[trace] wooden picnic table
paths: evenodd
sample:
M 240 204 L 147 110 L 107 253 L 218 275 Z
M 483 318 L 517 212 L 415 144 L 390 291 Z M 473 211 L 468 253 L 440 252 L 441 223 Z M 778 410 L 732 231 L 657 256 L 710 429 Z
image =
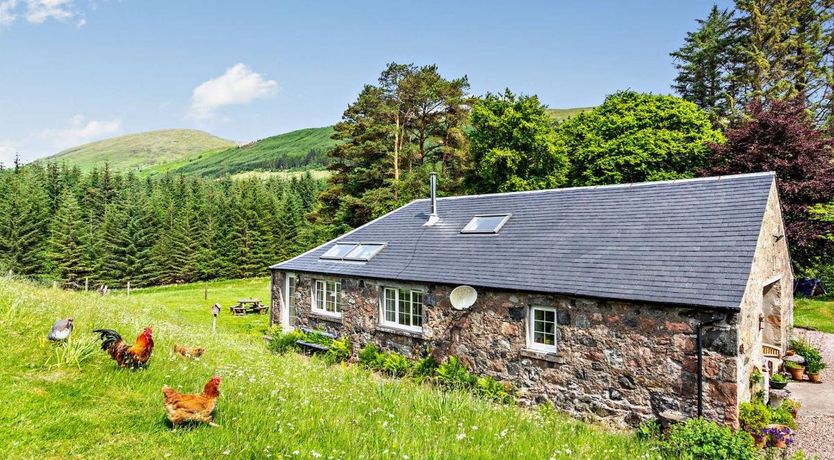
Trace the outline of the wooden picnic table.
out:
M 265 314 L 268 308 L 265 304 L 264 306 L 259 299 L 240 299 L 237 304 L 230 307 L 230 312 L 236 316 L 241 316 L 250 313 Z

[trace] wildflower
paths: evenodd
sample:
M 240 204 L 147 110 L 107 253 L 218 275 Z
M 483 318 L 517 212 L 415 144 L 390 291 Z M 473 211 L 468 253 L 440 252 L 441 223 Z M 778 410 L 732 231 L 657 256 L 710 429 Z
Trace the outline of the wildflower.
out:
M 466 439 L 466 434 L 464 433 L 459 433 L 456 438 L 457 438 L 459 441 L 464 439 L 465 437 Z
M 227 449 L 222 452 L 224 456 L 225 455 L 230 455 L 231 451 Z
M 321 454 L 315 451 L 311 451 L 311 456 L 315 458 L 317 458 L 321 457 Z

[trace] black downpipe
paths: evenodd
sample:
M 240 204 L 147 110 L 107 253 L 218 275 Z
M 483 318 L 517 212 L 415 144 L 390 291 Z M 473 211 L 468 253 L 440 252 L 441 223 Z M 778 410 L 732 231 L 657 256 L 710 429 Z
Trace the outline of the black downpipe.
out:
M 725 318 L 722 317 L 714 317 L 708 320 L 702 321 L 697 324 L 697 365 L 698 369 L 697 378 L 697 391 L 698 393 L 697 408 L 698 417 L 703 417 L 703 337 L 702 328 L 712 325 Z

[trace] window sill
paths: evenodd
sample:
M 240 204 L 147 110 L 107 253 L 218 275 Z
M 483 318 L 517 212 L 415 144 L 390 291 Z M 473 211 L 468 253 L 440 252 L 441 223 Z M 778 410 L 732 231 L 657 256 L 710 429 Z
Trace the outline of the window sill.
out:
M 325 313 L 320 312 L 312 310 L 309 315 L 309 316 L 314 318 L 341 324 L 342 322 L 342 315 L 337 315 Z
M 558 354 L 558 352 L 547 352 L 525 348 L 520 351 L 520 355 L 528 358 L 540 360 L 558 364 L 562 364 L 566 363 L 566 358 Z
M 425 338 L 422 331 L 417 331 L 398 327 L 387 325 L 381 324 L 376 325 L 376 331 L 381 332 L 401 335 L 419 339 L 423 339 Z

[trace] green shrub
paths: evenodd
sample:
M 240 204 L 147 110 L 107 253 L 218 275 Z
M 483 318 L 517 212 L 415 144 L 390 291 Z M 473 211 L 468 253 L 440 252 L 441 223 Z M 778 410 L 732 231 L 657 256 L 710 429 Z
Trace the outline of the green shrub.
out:
M 451 388 L 467 389 L 473 387 L 477 380 L 475 376 L 471 375 L 465 365 L 455 356 L 449 356 L 445 362 L 438 367 L 435 373 L 437 382 Z
M 804 368 L 804 366 L 792 361 L 786 361 L 784 366 L 788 369 L 800 369 Z
M 770 409 L 770 423 L 775 424 L 780 424 L 785 425 L 793 429 L 797 428 L 796 427 L 796 423 L 791 412 L 791 408 L 790 404 L 783 403 L 776 409 Z
M 324 360 L 329 364 L 333 364 L 343 362 L 350 358 L 351 354 L 350 342 L 345 338 L 341 339 L 332 340 L 327 351 L 324 356 Z
M 325 346 L 329 347 L 334 340 L 334 339 L 320 332 L 314 331 L 311 332 L 303 333 L 304 338 L 302 339 L 306 342 Z
M 748 433 L 755 435 L 759 434 L 767 425 L 771 423 L 771 411 L 766 405 L 760 402 L 745 402 L 740 404 L 739 409 L 739 422 L 742 429 Z
M 659 421 L 655 419 L 644 421 L 637 429 L 635 435 L 638 440 L 642 442 L 652 441 L 660 439 L 661 435 L 661 426 Z
M 438 366 L 437 361 L 431 356 L 426 356 L 416 362 L 412 368 L 411 375 L 417 380 L 421 382 L 433 377 Z
M 380 351 L 376 345 L 371 343 L 363 347 L 358 354 L 358 357 L 360 364 L 369 369 L 379 371 L 383 370 L 383 368 L 387 355 L 386 353 Z
M 392 352 L 386 354 L 384 361 L 381 368 L 388 374 L 393 377 L 402 377 L 409 373 L 411 366 L 411 362 L 404 356 L 398 353 Z
M 716 459 L 739 460 L 754 460 L 756 456 L 753 439 L 748 433 L 741 431 L 735 432 L 728 427 L 720 426 L 714 422 L 698 418 L 694 418 L 673 426 L 661 446 L 665 458 L 678 458 L 692 460 L 711 460 Z
M 285 332 L 277 328 L 272 335 L 268 347 L 272 351 L 281 354 L 291 350 L 297 350 L 298 346 L 296 342 L 305 338 L 305 334 L 299 330 L 293 330 Z
M 477 378 L 475 385 L 476 392 L 482 396 L 500 403 L 510 403 L 514 401 L 514 398 L 511 386 L 505 383 L 497 381 L 493 377 L 485 377 Z

